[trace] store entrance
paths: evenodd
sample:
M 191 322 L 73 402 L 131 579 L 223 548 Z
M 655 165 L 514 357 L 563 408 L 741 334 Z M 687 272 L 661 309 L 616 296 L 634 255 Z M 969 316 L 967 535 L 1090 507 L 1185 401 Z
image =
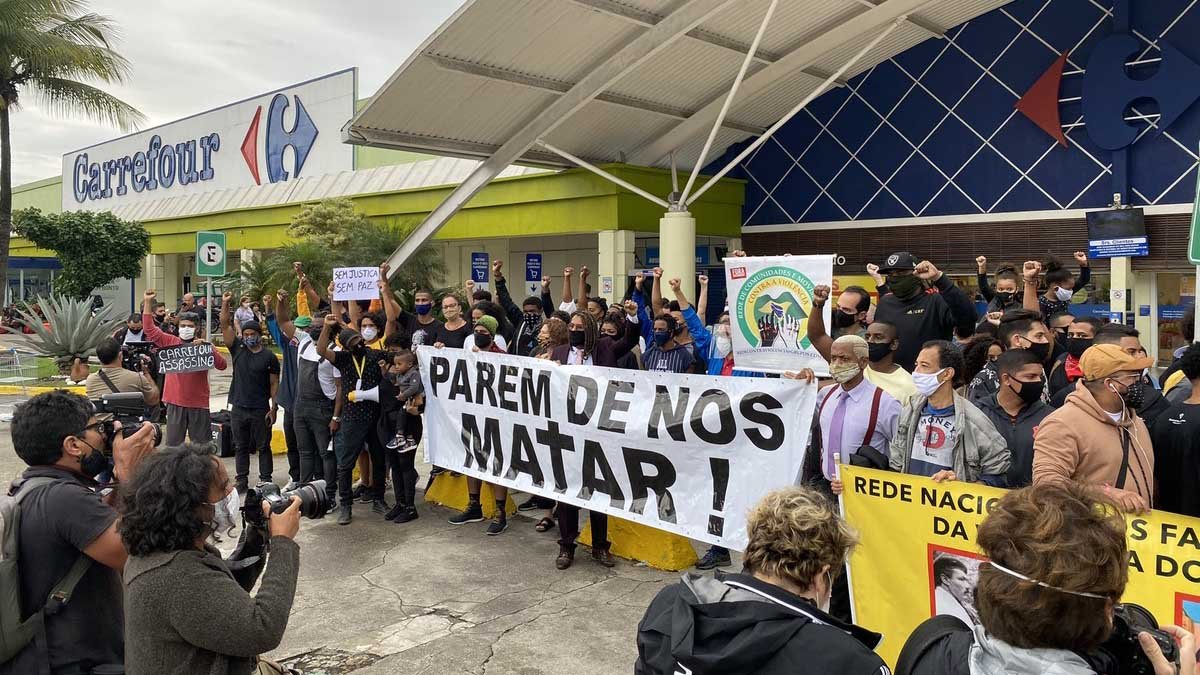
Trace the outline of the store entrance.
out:
M 1195 303 L 1196 289 L 1195 271 L 1185 272 L 1161 272 L 1156 275 L 1156 298 L 1157 350 L 1155 354 L 1159 366 L 1169 365 L 1173 360 L 1174 351 L 1186 344 L 1181 329 L 1181 320 L 1188 307 Z

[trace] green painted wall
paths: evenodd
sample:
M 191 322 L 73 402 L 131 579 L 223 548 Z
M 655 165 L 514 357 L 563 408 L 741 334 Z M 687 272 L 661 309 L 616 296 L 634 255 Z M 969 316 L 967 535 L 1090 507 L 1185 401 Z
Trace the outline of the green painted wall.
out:
M 662 208 L 583 169 L 502 179 L 489 184 L 438 233 L 437 240 L 456 240 L 584 233 L 615 229 L 657 233 Z M 285 229 L 304 204 L 293 204 L 219 212 L 192 217 L 144 222 L 152 237 L 152 253 L 192 253 L 195 231 L 216 230 L 227 232 L 229 249 L 273 249 L 289 242 Z M 404 223 L 417 223 L 453 191 L 453 185 L 355 196 L 351 198 L 358 210 L 375 219 L 394 219 Z M 739 237 L 744 187 L 743 181 L 726 179 L 704 194 L 691 210 L 697 219 L 697 234 L 701 236 Z M 604 166 L 608 171 L 654 194 L 665 195 L 670 191 L 670 176 L 668 171 L 616 164 Z M 15 237 L 12 242 L 12 255 L 50 255 Z M 54 183 L 24 191 L 45 197 L 62 184 Z M 52 197 L 59 205 L 61 196 Z
M 13 187 L 13 210 L 19 210 L 25 208 L 34 207 L 39 209 L 44 213 L 57 213 L 61 211 L 62 195 L 62 184 L 60 176 Z

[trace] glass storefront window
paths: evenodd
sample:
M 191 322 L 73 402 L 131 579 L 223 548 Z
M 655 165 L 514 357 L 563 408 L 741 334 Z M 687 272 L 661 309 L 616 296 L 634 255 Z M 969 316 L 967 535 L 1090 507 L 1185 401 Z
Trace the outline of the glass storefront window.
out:
M 1187 307 L 1195 303 L 1196 289 L 1196 278 L 1194 273 L 1159 273 L 1157 277 L 1158 331 L 1157 358 L 1160 365 L 1172 363 L 1174 351 L 1185 344 L 1180 324 Z

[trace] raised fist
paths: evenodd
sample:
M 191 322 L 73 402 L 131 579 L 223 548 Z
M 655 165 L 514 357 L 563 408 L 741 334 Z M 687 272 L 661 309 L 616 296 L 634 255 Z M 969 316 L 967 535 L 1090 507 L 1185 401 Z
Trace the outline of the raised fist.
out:
M 1086 251 L 1075 251 L 1073 255 L 1075 261 L 1082 267 L 1088 267 L 1088 256 Z
M 975 260 L 979 274 L 985 274 L 987 270 L 987 258 L 984 256 L 978 256 Z
M 830 287 L 826 285 L 819 285 L 814 288 L 812 301 L 815 306 L 823 306 L 829 299 L 831 291 Z
M 379 266 L 379 270 L 380 280 L 386 282 L 390 274 L 390 267 L 389 263 L 385 262 Z
M 222 292 L 222 300 L 224 304 L 232 300 L 233 296 L 232 292 L 228 291 Z
M 551 281 L 550 277 L 543 277 L 541 280 L 541 287 L 543 291 L 548 291 L 550 287 Z
M 1023 264 L 1022 275 L 1025 281 L 1029 283 L 1034 283 L 1040 275 L 1042 270 L 1041 262 L 1036 261 L 1027 261 Z
M 503 265 L 503 261 L 497 259 L 492 262 L 492 270 L 494 274 L 499 275 L 501 271 Z
M 653 274 L 656 279 L 661 279 L 664 274 L 664 270 L 660 267 L 653 268 Z
M 464 285 L 468 292 L 472 292 L 476 286 L 474 279 L 469 279 L 465 281 Z
M 288 291 L 285 289 L 279 289 L 276 295 L 280 304 L 286 301 L 288 297 Z
M 145 300 L 154 300 L 156 297 L 156 291 L 151 288 L 147 288 L 144 293 L 143 296 Z
M 877 264 L 871 263 L 866 266 L 866 270 L 868 274 L 875 282 L 877 286 L 883 285 L 884 279 L 880 272 L 880 268 Z
M 668 281 L 670 288 L 674 291 L 680 290 L 681 284 L 681 279 L 677 278 L 673 278 Z
M 580 273 L 580 277 L 583 279 L 587 279 L 590 274 L 589 268 L 586 265 L 581 268 Z
M 921 261 L 914 270 L 914 274 L 920 279 L 928 281 L 935 281 L 940 278 L 941 272 L 930 261 Z
M 732 257 L 747 257 L 746 251 L 742 250 L 734 250 L 731 254 Z
M 302 263 L 298 261 L 293 261 L 292 266 L 293 270 L 297 276 L 301 276 L 303 274 L 302 267 Z
M 325 315 L 324 321 L 324 325 L 328 328 L 329 327 L 336 327 L 339 323 L 337 316 L 333 312 Z
M 638 306 L 636 302 L 632 300 L 627 300 L 629 301 L 625 301 L 623 306 L 625 311 L 627 315 L 632 316 L 637 316 Z
M 571 277 L 574 273 L 574 268 L 570 266 L 566 266 L 568 267 L 564 267 L 563 273 L 565 277 Z
M 697 281 L 702 286 L 707 286 L 709 282 L 709 279 L 707 275 L 699 275 Z

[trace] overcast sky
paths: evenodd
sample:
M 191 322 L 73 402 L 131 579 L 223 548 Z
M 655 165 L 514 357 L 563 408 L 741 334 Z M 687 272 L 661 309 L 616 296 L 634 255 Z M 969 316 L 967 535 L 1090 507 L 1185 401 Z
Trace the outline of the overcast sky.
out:
M 359 97 L 371 96 L 421 42 L 460 6 L 464 0 L 220 0 L 149 2 L 145 0 L 91 0 L 91 10 L 115 20 L 122 34 L 118 49 L 132 65 L 127 83 L 105 88 L 146 114 L 152 126 L 352 66 L 359 67 Z M 62 154 L 121 135 L 121 131 L 79 119 L 49 117 L 30 100 L 12 118 L 13 185 L 60 175 Z

